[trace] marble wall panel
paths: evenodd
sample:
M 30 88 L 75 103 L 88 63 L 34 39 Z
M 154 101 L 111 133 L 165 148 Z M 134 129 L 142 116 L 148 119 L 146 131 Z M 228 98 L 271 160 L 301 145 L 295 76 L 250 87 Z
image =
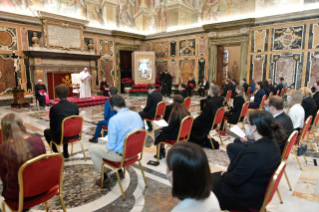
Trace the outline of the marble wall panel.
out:
M 17 50 L 18 50 L 18 43 L 17 28 L 10 27 L 0 26 L 0 50 L 8 51 Z
M 314 23 L 316 24 L 310 24 L 309 38 L 308 47 L 310 49 L 314 49 L 319 48 L 319 23 Z
M 251 65 L 250 63 L 251 69 L 250 67 L 251 73 L 251 77 L 255 82 L 262 81 L 266 79 L 266 75 L 267 59 L 267 55 L 252 55 L 251 58 Z
M 185 56 L 195 56 L 196 54 L 196 39 L 188 39 L 186 40 L 180 40 L 179 43 L 179 55 L 180 57 Z
M 170 41 L 170 57 L 175 57 L 176 55 L 176 50 L 177 44 L 176 46 L 177 42 L 174 40 L 172 41 Z
M 153 43 L 153 50 L 155 53 L 156 58 L 167 58 L 168 56 L 168 42 L 166 41 L 164 42 L 157 42 Z
M 156 76 L 161 73 L 165 71 L 167 68 L 168 70 L 168 61 L 166 60 L 158 60 L 155 62 L 156 70 Z
M 268 51 L 268 41 L 269 29 L 264 29 L 266 30 L 257 30 L 252 32 L 251 52 L 263 52 Z
M 31 73 L 30 68 L 29 58 L 24 58 L 24 69 L 25 81 L 26 91 L 29 93 L 33 92 L 33 85 Z
M 11 56 L 6 54 L 1 54 L 0 57 L 0 94 L 8 94 L 12 93 L 12 89 L 15 87 L 16 87 L 15 81 L 14 64 L 13 60 L 9 57 Z M 18 83 L 21 84 L 22 82 L 21 75 L 20 62 L 21 61 L 17 60 L 17 70 Z
M 187 58 L 183 60 L 179 60 L 180 74 L 181 78 L 183 83 L 187 83 L 189 79 L 189 77 L 194 77 L 195 82 L 199 81 L 198 80 L 198 79 L 195 72 L 195 59 L 187 59 Z
M 308 52 L 308 58 L 306 71 L 306 75 L 305 86 L 310 88 L 312 87 L 314 82 L 316 82 L 316 79 L 319 78 L 319 52 Z
M 207 41 L 207 37 L 202 37 L 198 38 L 198 56 L 204 56 L 206 55 L 206 51 L 207 47 L 206 48 L 207 44 L 206 45 Z
M 114 42 L 109 40 L 100 40 L 100 55 L 102 56 L 109 57 L 113 57 L 114 55 Z
M 202 81 L 202 80 L 206 75 L 206 58 L 199 58 L 198 61 L 198 66 L 197 64 L 198 70 L 198 81 Z
M 174 84 L 178 84 L 179 82 L 178 66 L 177 61 L 175 59 L 171 59 L 173 60 L 170 60 L 170 73 L 172 76 L 172 83 Z
M 273 29 L 272 42 L 272 50 L 274 51 L 291 50 L 300 49 L 304 49 L 304 45 L 305 35 L 306 25 L 301 25 L 297 26 L 294 26 L 282 28 L 275 28 Z
M 146 51 L 152 51 L 151 48 L 151 43 L 147 43 L 146 46 Z
M 21 38 L 22 46 L 22 50 L 29 50 L 28 39 L 28 30 L 24 29 L 21 29 Z
M 101 59 L 101 78 L 106 77 L 106 79 L 107 83 L 113 86 L 115 85 L 114 78 L 114 61 L 110 59 Z

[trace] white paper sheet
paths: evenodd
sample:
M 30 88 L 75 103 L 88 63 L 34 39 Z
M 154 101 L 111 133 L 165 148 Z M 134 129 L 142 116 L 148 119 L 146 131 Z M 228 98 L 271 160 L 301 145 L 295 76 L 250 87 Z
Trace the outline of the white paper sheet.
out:
M 144 109 L 146 107 L 142 105 L 140 107 Z
M 245 132 L 242 130 L 236 125 L 230 128 L 231 133 L 232 132 L 238 136 L 241 137 L 245 137 Z
M 101 144 L 106 144 L 108 139 L 108 138 L 107 134 L 105 137 L 99 137 L 98 139 L 98 143 Z
M 164 119 L 160 119 L 162 120 L 153 121 L 156 125 L 160 127 L 164 127 L 168 126 L 168 124 Z

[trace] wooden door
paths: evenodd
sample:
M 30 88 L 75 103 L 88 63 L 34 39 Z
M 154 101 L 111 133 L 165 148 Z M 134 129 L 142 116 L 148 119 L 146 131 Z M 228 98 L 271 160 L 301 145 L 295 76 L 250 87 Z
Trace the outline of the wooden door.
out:
M 223 75 L 223 61 L 224 47 L 222 46 L 217 46 L 217 67 L 216 80 L 216 84 L 220 86 L 221 87 L 222 87 Z

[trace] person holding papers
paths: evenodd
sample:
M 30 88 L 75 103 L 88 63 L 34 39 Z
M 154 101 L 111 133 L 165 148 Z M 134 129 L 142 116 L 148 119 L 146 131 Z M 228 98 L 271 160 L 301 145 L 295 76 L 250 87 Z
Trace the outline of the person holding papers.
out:
M 80 78 L 81 82 L 80 87 L 80 98 L 90 98 L 91 96 L 91 90 L 90 81 L 92 77 L 91 76 L 87 69 L 88 68 L 83 68 L 85 69 L 81 72 L 80 73 Z
M 196 87 L 196 83 L 193 77 L 189 77 L 189 80 L 187 86 L 187 94 L 190 98 L 192 94 L 193 93 L 191 93 L 194 88 Z
M 157 104 L 162 101 L 162 96 L 160 92 L 156 91 L 155 86 L 152 84 L 148 84 L 146 87 L 147 90 L 149 94 L 147 98 L 147 101 L 146 105 L 143 110 L 139 113 L 142 118 L 154 118 L 156 112 Z M 152 124 L 149 122 L 147 122 L 149 130 L 150 131 L 152 131 Z
M 101 82 L 100 89 L 101 93 L 102 91 L 103 96 L 109 96 L 109 91 L 106 79 L 107 78 L 103 77 Z
M 175 140 L 176 140 L 179 132 L 180 124 L 183 118 L 189 115 L 191 115 L 190 114 L 187 109 L 183 103 L 184 99 L 181 95 L 174 95 L 173 100 L 172 108 L 168 121 L 168 126 L 162 128 L 155 131 L 154 133 L 155 137 L 155 141 L 154 145 L 156 145 L 160 142 L 166 139 Z M 163 144 L 161 147 L 160 155 L 160 159 L 165 157 L 165 149 Z M 157 154 L 153 157 L 157 158 Z

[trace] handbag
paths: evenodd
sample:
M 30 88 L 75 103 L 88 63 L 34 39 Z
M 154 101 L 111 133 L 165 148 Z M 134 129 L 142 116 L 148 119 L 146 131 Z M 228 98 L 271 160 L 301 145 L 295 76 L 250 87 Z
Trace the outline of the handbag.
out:
M 297 152 L 297 156 L 305 155 L 305 154 L 307 151 L 307 145 L 302 146 L 302 145 L 298 147 Z

